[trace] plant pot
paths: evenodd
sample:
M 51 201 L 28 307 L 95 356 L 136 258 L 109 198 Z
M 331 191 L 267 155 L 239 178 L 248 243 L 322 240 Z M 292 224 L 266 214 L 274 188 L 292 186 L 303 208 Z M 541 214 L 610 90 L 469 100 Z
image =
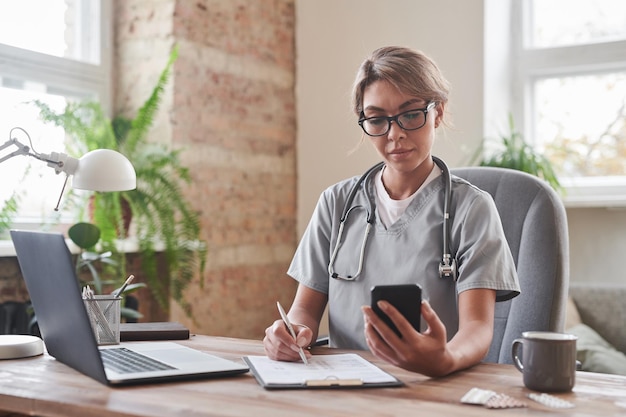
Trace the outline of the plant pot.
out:
M 120 198 L 120 206 L 122 214 L 123 236 L 118 229 L 117 231 L 118 236 L 128 237 L 130 228 L 130 225 L 132 221 L 132 210 L 130 205 L 128 201 L 124 198 Z M 92 195 L 89 199 L 88 208 L 90 221 L 95 224 L 94 216 L 94 212 L 95 208 L 94 206 L 95 196 Z

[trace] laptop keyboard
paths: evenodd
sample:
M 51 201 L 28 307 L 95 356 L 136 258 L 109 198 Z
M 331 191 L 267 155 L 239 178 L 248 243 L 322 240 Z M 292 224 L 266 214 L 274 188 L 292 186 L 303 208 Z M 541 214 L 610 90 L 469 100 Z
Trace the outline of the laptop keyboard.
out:
M 176 369 L 176 368 L 146 356 L 125 348 L 112 348 L 110 349 L 102 349 L 100 352 L 105 367 L 119 373 L 126 373 L 145 372 Z

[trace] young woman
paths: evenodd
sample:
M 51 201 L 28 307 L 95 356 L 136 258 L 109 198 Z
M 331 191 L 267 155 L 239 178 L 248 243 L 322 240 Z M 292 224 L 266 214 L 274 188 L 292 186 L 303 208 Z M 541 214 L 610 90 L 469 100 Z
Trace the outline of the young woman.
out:
M 300 361 L 300 348 L 311 345 L 317 336 L 320 321 L 327 303 L 329 310 L 330 342 L 333 347 L 370 350 L 374 355 L 400 367 L 431 376 L 441 376 L 477 364 L 487 353 L 492 339 L 495 300 L 507 300 L 520 293 L 514 265 L 495 206 L 489 194 L 456 177 L 451 177 L 444 163 L 431 155 L 436 129 L 443 124 L 449 89 L 448 84 L 433 61 L 418 51 L 399 47 L 385 47 L 375 51 L 362 64 L 357 74 L 353 92 L 353 107 L 361 128 L 384 161 L 362 177 L 350 178 L 332 186 L 323 192 L 287 273 L 300 283 L 288 315 L 297 335 L 295 342 L 280 319 L 267 328 L 264 344 L 267 355 L 275 360 Z M 370 309 L 370 289 L 375 285 L 408 283 L 421 285 L 425 300 L 421 306 L 423 329 L 418 333 L 390 303 L 381 300 L 378 305 L 400 330 L 401 338 Z M 448 217 L 448 233 L 443 233 L 444 217 Z M 441 255 L 444 244 L 449 250 L 450 258 Z M 444 206 L 448 206 L 449 216 L 444 215 Z

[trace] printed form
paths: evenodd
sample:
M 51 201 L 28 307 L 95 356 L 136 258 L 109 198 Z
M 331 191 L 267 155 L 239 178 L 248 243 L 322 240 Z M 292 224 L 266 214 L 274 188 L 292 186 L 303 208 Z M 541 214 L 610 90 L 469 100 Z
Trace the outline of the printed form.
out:
M 402 384 L 396 378 L 356 354 L 345 354 L 315 355 L 310 358 L 308 366 L 301 362 L 290 362 L 276 361 L 264 356 L 248 356 L 244 358 L 249 365 L 258 381 L 264 386 L 270 386 L 278 388 L 282 386 L 288 387 L 337 386 L 355 386 L 373 384 L 380 386 L 393 386 Z

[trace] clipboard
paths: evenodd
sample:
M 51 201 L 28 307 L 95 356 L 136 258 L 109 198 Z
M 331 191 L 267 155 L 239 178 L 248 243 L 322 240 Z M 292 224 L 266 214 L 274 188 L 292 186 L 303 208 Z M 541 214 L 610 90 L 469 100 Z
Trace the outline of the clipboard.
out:
M 315 355 L 310 358 L 308 366 L 301 362 L 289 362 L 275 361 L 265 356 L 247 356 L 243 357 L 257 381 L 264 389 L 283 389 L 356 388 L 399 387 L 404 385 L 401 381 L 355 353 L 348 353 L 344 354 Z

